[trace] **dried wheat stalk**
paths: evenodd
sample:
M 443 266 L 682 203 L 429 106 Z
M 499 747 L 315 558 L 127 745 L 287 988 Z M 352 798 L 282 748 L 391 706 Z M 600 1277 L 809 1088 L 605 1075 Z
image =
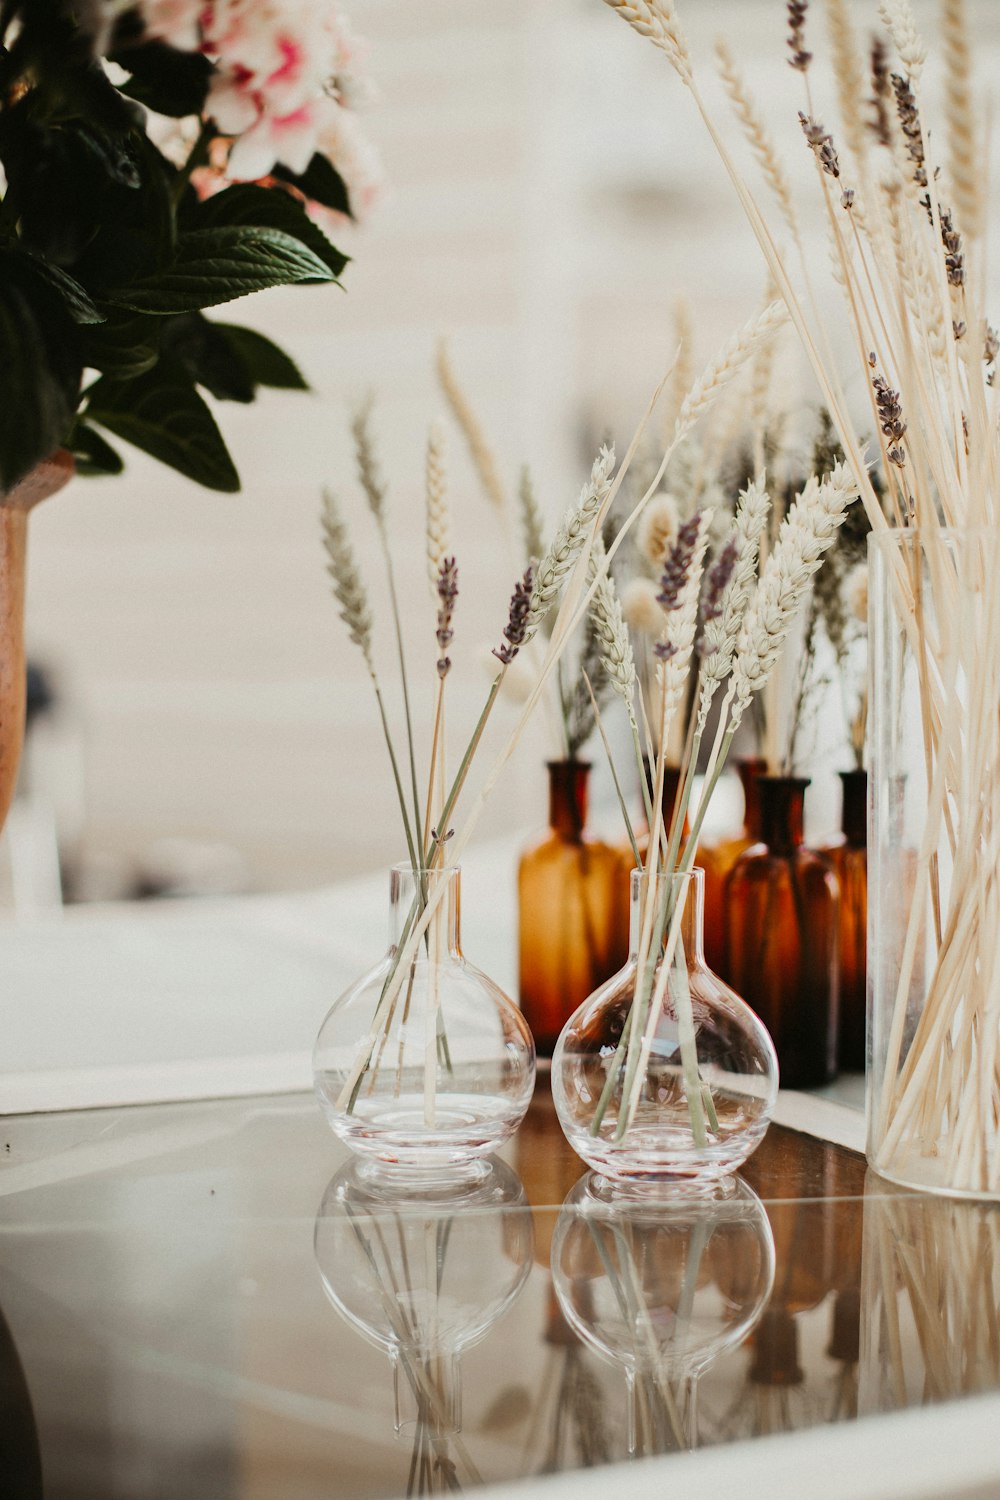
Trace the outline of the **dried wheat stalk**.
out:
M 832 5 L 831 28 L 838 95 L 848 117 L 830 132 L 814 119 L 807 94 L 802 117 L 845 299 L 844 318 L 856 347 L 895 525 L 913 533 L 912 549 L 891 554 L 887 573 L 898 629 L 916 663 L 926 767 L 927 813 L 915 861 L 915 890 L 900 956 L 895 1005 L 884 1046 L 884 1077 L 873 1107 L 873 1151 L 881 1169 L 902 1174 L 934 1164 L 943 1180 L 970 1191 L 1000 1193 L 1000 768 L 995 755 L 1000 706 L 1000 533 L 1000 442 L 993 380 L 1000 344 L 984 322 L 981 267 L 969 258 L 964 236 L 979 234 L 985 193 L 985 152 L 977 147 L 965 18 L 961 3 L 943 0 L 949 173 L 941 176 L 923 116 L 923 85 L 928 53 L 908 0 L 881 0 L 882 38 L 873 53 L 874 109 L 870 139 L 857 137 L 858 72 L 841 3 Z M 877 537 L 887 529 L 844 393 L 842 377 L 809 289 L 809 266 L 790 262 L 705 103 L 691 63 L 676 70 L 702 114 L 811 364 Z M 737 652 L 740 700 L 752 692 L 783 593 L 791 590 L 795 568 L 779 579 L 775 569 Z M 942 539 L 943 526 L 986 527 L 979 557 L 953 554 Z M 818 66 L 805 44 L 805 4 L 793 5 L 792 63 L 804 76 Z M 914 1030 L 910 989 L 926 957 L 925 999 Z M 850 149 L 839 156 L 838 136 Z

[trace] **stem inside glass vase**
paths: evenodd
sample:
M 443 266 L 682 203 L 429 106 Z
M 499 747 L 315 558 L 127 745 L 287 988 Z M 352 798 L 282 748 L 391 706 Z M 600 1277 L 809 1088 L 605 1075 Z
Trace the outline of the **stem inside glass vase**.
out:
M 418 962 L 426 958 L 428 966 L 429 1001 L 425 1023 L 426 1037 L 424 1075 L 424 1123 L 431 1128 L 435 1125 L 436 1074 L 439 1061 L 449 1074 L 453 1071 L 445 1024 L 440 1002 L 440 971 L 446 955 L 460 956 L 460 892 L 458 867 L 414 868 L 404 861 L 392 867 L 390 878 L 389 950 L 391 959 L 373 1019 L 373 1028 L 379 1025 L 378 1018 L 384 1000 L 403 961 L 411 931 L 428 904 L 430 893 L 442 886 L 447 887 L 435 903 L 420 947 L 412 954 L 406 978 L 397 989 L 370 1055 L 347 1102 L 347 1113 L 352 1114 L 365 1081 L 381 1067 L 398 1006 L 402 999 L 402 1024 L 398 1037 L 395 1093 L 402 1094 L 403 1054 L 403 1031 L 409 1019 Z
M 650 868 L 632 872 L 633 900 L 639 911 L 637 967 L 638 978 L 634 998 L 590 1130 L 596 1137 L 624 1065 L 623 1102 L 618 1118 L 614 1139 L 621 1141 L 634 1120 L 649 1063 L 652 1044 L 652 1014 L 663 1005 L 671 978 L 685 1091 L 694 1141 L 699 1148 L 707 1143 L 706 1115 L 713 1130 L 718 1128 L 710 1092 L 702 1080 L 697 1059 L 693 1007 L 687 973 L 688 953 L 694 960 L 701 957 L 701 908 L 700 872 L 665 876 Z

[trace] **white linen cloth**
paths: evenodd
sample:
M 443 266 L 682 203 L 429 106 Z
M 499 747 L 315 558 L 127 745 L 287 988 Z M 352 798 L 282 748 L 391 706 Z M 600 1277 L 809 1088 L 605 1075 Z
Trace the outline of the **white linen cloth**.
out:
M 341 992 L 385 954 L 388 928 L 388 874 L 381 872 L 317 891 L 298 894 L 68 908 L 63 915 L 0 927 L 0 1114 L 266 1093 L 311 1088 L 311 1048 L 326 1012 Z M 468 956 L 510 993 L 516 992 L 516 853 L 519 841 L 507 840 L 470 850 L 462 875 L 463 949 Z

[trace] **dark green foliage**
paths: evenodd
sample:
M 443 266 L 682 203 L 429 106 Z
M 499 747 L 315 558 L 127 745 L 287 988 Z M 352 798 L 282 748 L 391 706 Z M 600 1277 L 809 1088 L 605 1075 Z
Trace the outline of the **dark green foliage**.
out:
M 333 164 L 325 157 L 317 153 L 313 157 L 305 172 L 297 175 L 280 164 L 274 168 L 274 175 L 289 183 L 306 197 L 338 212 L 349 215 L 351 211 L 347 188 Z
M 130 46 L 123 46 L 112 59 L 130 72 L 131 76 L 122 86 L 122 92 L 158 114 L 179 118 L 200 114 L 204 106 L 212 72 L 212 64 L 202 55 L 177 51 L 158 40 Z
M 172 260 L 160 270 L 103 292 L 105 302 L 135 311 L 162 315 L 183 313 L 228 302 L 248 293 L 287 283 L 332 281 L 333 277 L 326 266 L 306 245 L 281 231 L 268 228 L 236 226 L 192 231 L 180 235 Z
M 90 391 L 86 410 L 88 418 L 207 488 L 229 492 L 240 489 L 239 478 L 214 419 L 183 365 L 162 356 L 154 368 L 130 381 L 114 381 L 104 377 Z
M 333 277 L 339 277 L 349 259 L 333 246 L 322 231 L 308 216 L 301 202 L 285 191 L 248 183 L 234 185 L 192 207 L 186 220 L 192 229 L 200 229 L 221 226 L 266 226 L 291 236 L 303 243 L 323 262 Z
M 65 445 L 75 457 L 77 473 L 83 475 L 113 475 L 123 472 L 124 464 L 120 456 L 97 430 L 78 418 Z
M 200 203 L 187 181 L 187 171 L 205 161 L 216 128 L 207 120 L 184 172 L 164 158 L 144 133 L 145 107 L 178 118 L 201 115 L 213 75 L 210 60 L 144 39 L 136 10 L 118 19 L 107 53 L 129 75 L 119 88 L 112 85 L 95 55 L 88 19 L 100 10 L 71 0 L 0 0 L 0 161 L 7 184 L 0 206 L 0 490 L 9 488 L 56 447 L 70 446 L 81 473 L 118 473 L 122 460 L 96 426 L 123 438 L 209 488 L 234 491 L 240 483 L 222 437 L 198 387 L 219 399 L 250 403 L 261 385 L 304 390 L 306 383 L 292 360 L 267 339 L 247 329 L 206 320 L 202 310 L 275 285 L 336 281 L 348 262 L 307 215 L 301 194 L 348 213 L 346 188 L 333 166 L 318 154 L 303 175 L 274 170 L 289 186 L 240 184 Z
M 77 326 L 66 302 L 18 250 L 0 247 L 0 432 L 0 489 L 8 490 L 42 458 L 59 446 L 72 424 L 83 370 Z
M 253 330 L 234 325 L 216 323 L 212 326 L 224 335 L 233 356 L 239 359 L 255 386 L 304 391 L 308 386 L 294 361 L 270 340 Z

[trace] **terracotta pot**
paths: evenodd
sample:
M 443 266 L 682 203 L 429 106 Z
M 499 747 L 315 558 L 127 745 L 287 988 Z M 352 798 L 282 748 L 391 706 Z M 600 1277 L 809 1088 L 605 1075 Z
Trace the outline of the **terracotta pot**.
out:
M 41 463 L 12 490 L 0 496 L 0 829 L 6 819 L 15 788 L 24 734 L 25 706 L 24 605 L 27 516 L 34 506 L 63 488 L 73 476 L 75 469 L 74 458 L 65 450 L 59 450 Z

